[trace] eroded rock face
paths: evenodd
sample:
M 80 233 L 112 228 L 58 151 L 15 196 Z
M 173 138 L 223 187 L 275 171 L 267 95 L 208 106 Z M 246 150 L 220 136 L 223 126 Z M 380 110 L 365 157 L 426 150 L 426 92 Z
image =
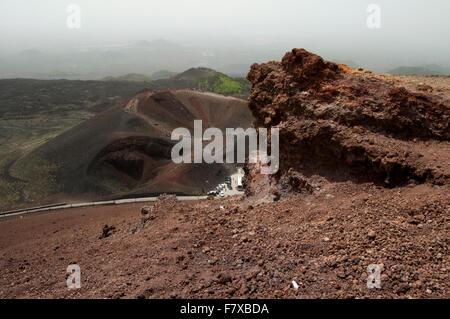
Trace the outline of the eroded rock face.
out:
M 448 99 L 422 91 L 413 92 L 370 72 L 355 70 L 347 66 L 325 61 L 320 57 L 303 49 L 294 49 L 284 56 L 281 62 L 274 61 L 253 65 L 247 77 L 252 83 L 252 92 L 249 99 L 249 107 L 257 120 L 254 126 L 276 127 L 280 128 L 280 170 L 273 180 L 281 189 L 297 189 L 310 184 L 305 181 L 298 182 L 299 176 L 322 176 L 329 180 L 340 180 L 371 181 L 389 186 L 399 185 L 413 181 L 420 183 L 430 181 L 439 184 L 448 183 L 449 177 L 450 149 L 449 145 L 450 133 L 449 124 L 450 104 Z M 250 194 L 252 190 L 251 177 L 247 181 Z M 256 175 L 246 167 L 249 177 Z

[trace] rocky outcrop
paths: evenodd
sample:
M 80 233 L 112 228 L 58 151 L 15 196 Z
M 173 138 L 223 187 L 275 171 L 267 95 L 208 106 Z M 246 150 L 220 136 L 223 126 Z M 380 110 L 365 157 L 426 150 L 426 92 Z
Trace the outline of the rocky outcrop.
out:
M 270 182 L 282 190 L 313 188 L 310 177 L 319 176 L 331 181 L 352 179 L 358 182 L 371 181 L 387 186 L 395 186 L 411 182 L 421 183 L 428 182 L 443 184 L 448 182 L 450 174 L 450 131 L 449 127 L 450 99 L 423 91 L 411 91 L 383 77 L 364 70 L 356 70 L 340 64 L 329 62 L 303 49 L 294 49 L 284 56 L 281 62 L 274 61 L 253 65 L 247 77 L 252 82 L 252 90 L 249 100 L 249 107 L 256 119 L 255 126 L 276 127 L 280 128 L 280 169 Z M 254 175 L 247 164 L 247 186 L 251 194 Z M 306 181 L 305 176 L 311 181 Z

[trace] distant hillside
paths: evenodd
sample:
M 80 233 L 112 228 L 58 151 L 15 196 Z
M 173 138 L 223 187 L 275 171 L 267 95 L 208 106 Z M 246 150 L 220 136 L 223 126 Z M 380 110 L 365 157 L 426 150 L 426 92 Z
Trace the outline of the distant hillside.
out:
M 243 76 L 248 73 L 250 65 L 255 61 L 260 60 L 279 51 L 271 45 L 259 46 L 257 50 L 251 45 L 237 45 L 212 47 L 210 51 L 206 52 L 203 44 L 193 44 L 183 45 L 162 39 L 149 41 L 145 40 L 127 43 L 103 43 L 75 46 L 69 49 L 61 50 L 46 49 L 5 52 L 1 49 L 0 78 L 70 79 L 75 80 L 98 80 L 110 75 L 115 76 L 131 73 L 151 75 L 154 80 L 171 77 L 175 74 L 154 77 L 154 73 L 160 70 L 182 71 L 194 66 L 206 66 L 230 74 Z
M 200 67 L 198 68 L 191 68 L 181 73 L 177 73 L 165 70 L 158 71 L 150 76 L 133 73 L 115 77 L 111 76 L 103 78 L 103 81 L 124 81 L 149 82 L 149 87 L 156 89 L 177 89 L 192 88 L 224 95 L 229 95 L 243 98 L 247 98 L 250 93 L 251 85 L 245 78 L 233 78 L 217 71 L 207 68 Z
M 396 68 L 389 71 L 388 73 L 393 74 L 414 75 L 414 74 L 419 75 L 445 75 L 446 72 L 444 72 L 435 68 L 426 67 L 418 66 L 401 66 Z
M 167 70 L 161 70 L 152 74 L 152 76 L 151 76 L 154 80 L 165 79 L 169 78 L 177 74 L 178 73 Z
M 221 73 L 218 73 L 211 76 L 200 79 L 198 83 L 200 89 L 207 91 L 211 91 L 220 94 L 244 94 L 248 91 L 250 91 L 251 86 L 246 80 L 241 78 L 239 79 L 233 79 Z
M 207 91 L 219 94 L 230 95 L 243 98 L 247 98 L 249 96 L 251 87 L 249 82 L 243 78 L 233 78 L 211 69 L 199 67 L 200 68 L 191 68 L 184 72 L 178 74 L 167 79 L 158 80 L 153 82 L 154 85 L 164 87 L 168 87 L 172 89 L 179 89 L 187 87 L 196 88 L 203 91 Z
M 154 79 L 150 76 L 145 75 L 141 74 L 134 73 L 130 73 L 125 75 L 116 77 L 110 76 L 103 78 L 104 81 L 126 81 L 145 82 L 149 82 L 153 80 Z

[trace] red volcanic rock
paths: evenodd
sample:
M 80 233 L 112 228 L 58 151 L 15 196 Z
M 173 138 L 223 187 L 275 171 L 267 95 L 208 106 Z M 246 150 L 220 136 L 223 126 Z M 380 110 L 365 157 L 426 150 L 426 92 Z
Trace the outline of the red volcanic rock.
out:
M 274 61 L 253 65 L 247 77 L 252 83 L 252 90 L 249 100 L 249 107 L 257 120 L 254 126 L 276 127 L 280 128 L 280 170 L 274 180 L 284 189 L 312 188 L 303 178 L 299 183 L 299 176 L 317 175 L 334 180 L 374 181 L 381 184 L 393 186 L 413 181 L 421 183 L 427 181 L 443 184 L 448 182 L 450 174 L 450 149 L 449 145 L 450 133 L 449 125 L 450 105 L 448 98 L 424 92 L 410 91 L 383 76 L 353 69 L 341 64 L 329 62 L 303 49 L 294 49 L 284 56 L 281 62 Z M 247 166 L 249 194 L 253 193 L 251 179 L 256 176 Z
M 103 230 L 102 228 L 102 233 L 99 238 L 100 239 L 106 238 L 109 237 L 116 228 L 113 226 L 104 225 Z

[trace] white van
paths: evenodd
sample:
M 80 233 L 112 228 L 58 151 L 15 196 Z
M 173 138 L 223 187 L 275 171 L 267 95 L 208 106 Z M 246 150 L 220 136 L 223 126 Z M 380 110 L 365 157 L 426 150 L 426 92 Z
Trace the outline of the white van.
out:
M 245 190 L 244 189 L 242 182 L 242 176 L 238 176 L 237 179 L 237 190 L 241 191 Z

